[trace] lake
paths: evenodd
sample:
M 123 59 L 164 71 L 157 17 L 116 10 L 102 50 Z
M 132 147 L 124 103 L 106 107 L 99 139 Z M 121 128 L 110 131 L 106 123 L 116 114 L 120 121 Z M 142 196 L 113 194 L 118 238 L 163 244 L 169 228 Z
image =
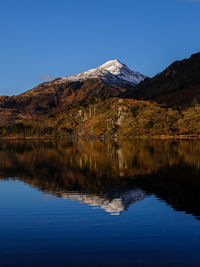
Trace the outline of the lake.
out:
M 200 266 L 200 141 L 181 141 L 177 142 L 165 141 L 102 142 L 98 141 L 92 142 L 78 141 L 74 143 L 62 141 L 0 141 L 0 266 Z

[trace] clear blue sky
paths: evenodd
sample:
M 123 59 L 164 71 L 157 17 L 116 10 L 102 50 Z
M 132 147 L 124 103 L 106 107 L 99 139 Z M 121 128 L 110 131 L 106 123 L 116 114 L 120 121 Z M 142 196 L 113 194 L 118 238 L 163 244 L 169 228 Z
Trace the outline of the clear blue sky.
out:
M 152 76 L 161 71 L 173 61 L 187 57 L 191 54 L 200 51 L 200 1 L 178 0 L 81 0 L 0 0 L 0 95 L 10 95 L 19 93 L 31 88 L 42 82 L 41 77 L 46 75 L 57 77 L 71 75 L 98 66 L 111 59 L 118 59 L 131 68 L 147 75 Z

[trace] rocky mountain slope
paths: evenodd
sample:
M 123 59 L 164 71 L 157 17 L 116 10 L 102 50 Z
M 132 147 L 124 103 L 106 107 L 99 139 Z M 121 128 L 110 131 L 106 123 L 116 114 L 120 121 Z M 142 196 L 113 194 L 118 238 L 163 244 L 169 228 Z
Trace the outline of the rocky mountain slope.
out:
M 89 79 L 95 79 L 99 78 L 103 80 L 105 82 L 109 84 L 120 84 L 125 85 L 129 82 L 132 86 L 137 84 L 144 80 L 147 76 L 141 74 L 141 73 L 133 71 L 130 69 L 124 64 L 117 60 L 111 60 L 102 65 L 95 69 L 92 69 L 88 71 L 80 73 L 76 75 L 67 77 L 66 78 L 62 78 L 59 80 L 60 82 L 71 81 L 83 81 Z
M 190 138 L 200 138 L 200 118 L 199 114 L 200 108 L 199 102 L 200 96 L 200 52 L 185 60 L 176 62 L 171 65 L 161 73 L 150 79 L 141 74 L 132 71 L 125 65 L 116 60 L 110 61 L 95 69 L 72 76 L 63 78 L 58 78 L 52 81 L 46 82 L 20 95 L 11 97 L 5 96 L 0 97 L 0 137 L 18 138 L 31 137 L 64 137 L 68 136 L 73 137 L 108 139 L 113 138 L 122 138 L 127 139 L 152 137 L 159 138 L 185 138 L 186 135 Z
M 149 99 L 154 100 L 158 102 L 165 103 L 170 106 L 175 105 L 187 105 L 193 102 L 199 102 L 200 98 L 200 53 L 192 55 L 189 59 L 185 59 L 181 61 L 177 61 L 172 64 L 166 69 L 162 72 L 151 79 L 147 79 L 139 84 L 135 89 L 134 92 L 129 92 L 125 93 L 126 97 L 130 98 L 145 99 Z
M 124 64 L 116 60 L 108 62 L 97 68 L 72 76 L 57 79 L 43 83 L 32 89 L 20 95 L 8 97 L 9 96 L 4 96 L 0 97 L 0 122 L 4 122 L 30 118 L 34 115 L 41 115 L 48 114 L 52 112 L 56 113 L 65 112 L 70 108 L 82 103 L 94 102 L 96 98 L 104 99 L 118 95 L 123 92 L 134 90 L 135 85 L 143 80 L 147 77 L 131 70 Z

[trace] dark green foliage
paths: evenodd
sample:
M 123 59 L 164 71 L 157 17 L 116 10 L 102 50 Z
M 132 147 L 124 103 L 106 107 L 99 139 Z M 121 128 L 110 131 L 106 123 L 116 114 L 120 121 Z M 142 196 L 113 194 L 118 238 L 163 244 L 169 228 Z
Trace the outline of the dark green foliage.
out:
M 87 102 L 84 98 L 84 100 L 79 101 L 78 105 L 81 107 L 87 107 Z
M 152 121 L 148 121 L 145 126 L 146 129 L 149 130 L 152 128 L 153 128 L 154 124 L 154 122 Z
M 96 99 L 93 97 L 91 98 L 89 98 L 87 102 L 89 103 L 87 104 L 95 104 L 96 103 Z
M 27 135 L 32 132 L 33 126 L 29 125 L 25 125 L 22 123 L 16 123 L 14 124 L 10 124 L 2 126 L 0 126 L 0 134 L 6 133 L 12 135 Z
M 88 97 L 90 98 L 79 101 L 78 106 L 78 107 L 82 107 L 86 108 L 88 105 L 92 105 L 96 103 L 97 101 L 98 100 L 94 97 Z
M 131 110 L 133 117 L 136 117 L 139 111 L 140 107 L 138 105 L 136 106 L 131 107 Z
M 49 114 L 49 118 L 54 118 L 56 116 L 53 114 Z
M 177 111 L 181 110 L 180 109 L 177 105 L 173 105 L 172 108 L 172 110 Z

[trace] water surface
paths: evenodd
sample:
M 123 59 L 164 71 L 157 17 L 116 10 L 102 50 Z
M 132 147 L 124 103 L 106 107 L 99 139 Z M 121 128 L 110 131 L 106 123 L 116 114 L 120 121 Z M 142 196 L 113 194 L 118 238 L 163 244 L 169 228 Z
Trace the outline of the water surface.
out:
M 112 142 L 107 143 L 99 142 L 80 142 L 73 144 L 65 142 L 9 142 L 1 141 L 0 147 L 0 266 L 196 266 L 200 265 L 199 249 L 200 241 L 200 142 L 174 142 L 165 141 L 153 142 L 139 141 L 118 143 Z

